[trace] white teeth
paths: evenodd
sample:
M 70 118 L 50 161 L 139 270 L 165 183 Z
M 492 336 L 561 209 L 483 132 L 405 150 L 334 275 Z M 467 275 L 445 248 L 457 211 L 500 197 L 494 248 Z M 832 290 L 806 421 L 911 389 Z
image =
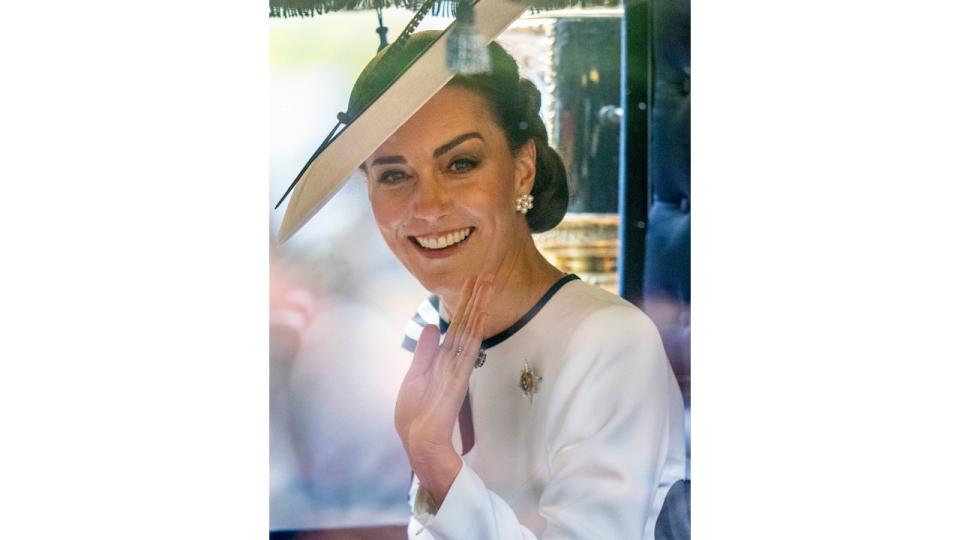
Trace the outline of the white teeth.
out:
M 461 242 L 469 236 L 471 232 L 469 228 L 465 228 L 439 237 L 415 237 L 418 244 L 422 247 L 429 249 L 442 249 Z

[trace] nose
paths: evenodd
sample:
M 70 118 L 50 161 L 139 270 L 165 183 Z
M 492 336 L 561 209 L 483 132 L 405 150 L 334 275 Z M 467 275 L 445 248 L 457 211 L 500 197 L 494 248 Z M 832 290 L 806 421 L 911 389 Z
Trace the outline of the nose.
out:
M 414 217 L 430 222 L 437 222 L 449 213 L 452 200 L 449 192 L 441 180 L 432 174 L 421 174 L 416 183 L 413 204 L 413 211 Z

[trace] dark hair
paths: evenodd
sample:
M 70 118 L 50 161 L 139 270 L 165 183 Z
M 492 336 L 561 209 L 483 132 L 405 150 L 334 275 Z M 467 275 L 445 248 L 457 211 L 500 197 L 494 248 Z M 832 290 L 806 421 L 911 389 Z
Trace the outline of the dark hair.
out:
M 536 148 L 536 175 L 531 194 L 535 198 L 533 207 L 525 216 L 531 232 L 544 232 L 556 226 L 565 215 L 569 200 L 566 171 L 559 154 L 549 146 L 545 125 L 539 114 L 541 99 L 540 92 L 530 80 L 520 77 L 516 62 L 498 43 L 492 42 L 489 47 L 492 68 L 490 73 L 475 75 L 457 75 L 447 84 L 474 91 L 484 98 L 492 114 L 505 134 L 511 152 L 516 154 L 527 141 L 533 140 Z M 365 68 L 358 78 L 351 93 L 348 116 L 356 115 L 378 96 L 397 76 L 405 66 L 428 47 L 441 34 L 435 30 L 413 33 L 400 50 L 391 53 L 392 45 L 379 53 Z

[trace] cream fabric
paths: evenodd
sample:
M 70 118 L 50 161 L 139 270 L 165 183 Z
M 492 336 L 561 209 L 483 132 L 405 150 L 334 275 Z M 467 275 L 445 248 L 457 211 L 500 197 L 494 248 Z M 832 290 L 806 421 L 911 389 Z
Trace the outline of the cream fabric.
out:
M 419 540 L 576 539 L 652 539 L 655 522 L 669 487 L 684 475 L 685 465 L 682 397 L 653 322 L 633 305 L 601 289 L 576 280 L 563 285 L 534 318 L 506 340 L 488 349 L 486 365 L 474 371 L 469 382 L 476 442 L 439 509 L 415 478 L 411 487 L 412 516 L 408 536 Z M 524 360 L 542 380 L 531 402 L 519 387 Z M 459 433 L 454 433 L 454 446 L 460 448 Z

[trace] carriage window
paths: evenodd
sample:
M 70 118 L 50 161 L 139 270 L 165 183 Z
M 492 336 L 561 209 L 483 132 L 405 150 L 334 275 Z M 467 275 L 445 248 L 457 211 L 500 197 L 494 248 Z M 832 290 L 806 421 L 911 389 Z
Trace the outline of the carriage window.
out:
M 271 214 L 270 416 L 270 526 L 272 531 L 386 526 L 394 536 L 408 521 L 409 464 L 393 427 L 394 400 L 409 363 L 409 354 L 400 347 L 406 323 L 427 293 L 386 248 L 371 213 L 365 180 L 359 173 L 284 246 L 275 243 L 284 206 Z M 571 196 L 568 215 L 557 228 L 534 237 L 538 247 L 558 268 L 620 295 L 621 291 L 621 141 L 625 121 L 621 101 L 621 30 L 624 18 L 623 8 L 590 8 L 527 14 L 497 39 L 517 60 L 522 74 L 533 81 L 542 93 L 541 111 L 551 143 L 566 163 Z M 271 88 L 271 202 L 275 203 L 346 107 L 353 81 L 377 49 L 379 19 L 374 11 L 342 11 L 304 18 L 270 19 Z M 676 125 L 679 110 L 688 103 L 675 90 L 684 86 L 661 81 L 656 46 L 649 49 L 649 64 L 636 68 L 655 74 L 644 86 L 651 92 L 642 108 L 645 138 L 650 129 L 648 170 L 630 171 L 632 178 L 642 178 L 650 197 L 628 203 L 649 205 L 649 220 L 641 225 L 647 248 L 632 263 L 644 272 L 643 294 L 633 299 L 656 321 L 689 403 L 689 115 L 685 131 Z M 382 12 L 388 39 L 394 39 L 411 18 L 410 10 L 388 9 Z M 419 29 L 444 29 L 453 19 L 449 12 L 426 17 Z M 646 12 L 655 34 L 644 31 L 640 37 L 656 45 L 656 13 Z M 685 178 L 675 159 L 686 148 Z M 678 77 L 673 66 L 664 77 Z M 665 88 L 674 93 L 659 99 Z

